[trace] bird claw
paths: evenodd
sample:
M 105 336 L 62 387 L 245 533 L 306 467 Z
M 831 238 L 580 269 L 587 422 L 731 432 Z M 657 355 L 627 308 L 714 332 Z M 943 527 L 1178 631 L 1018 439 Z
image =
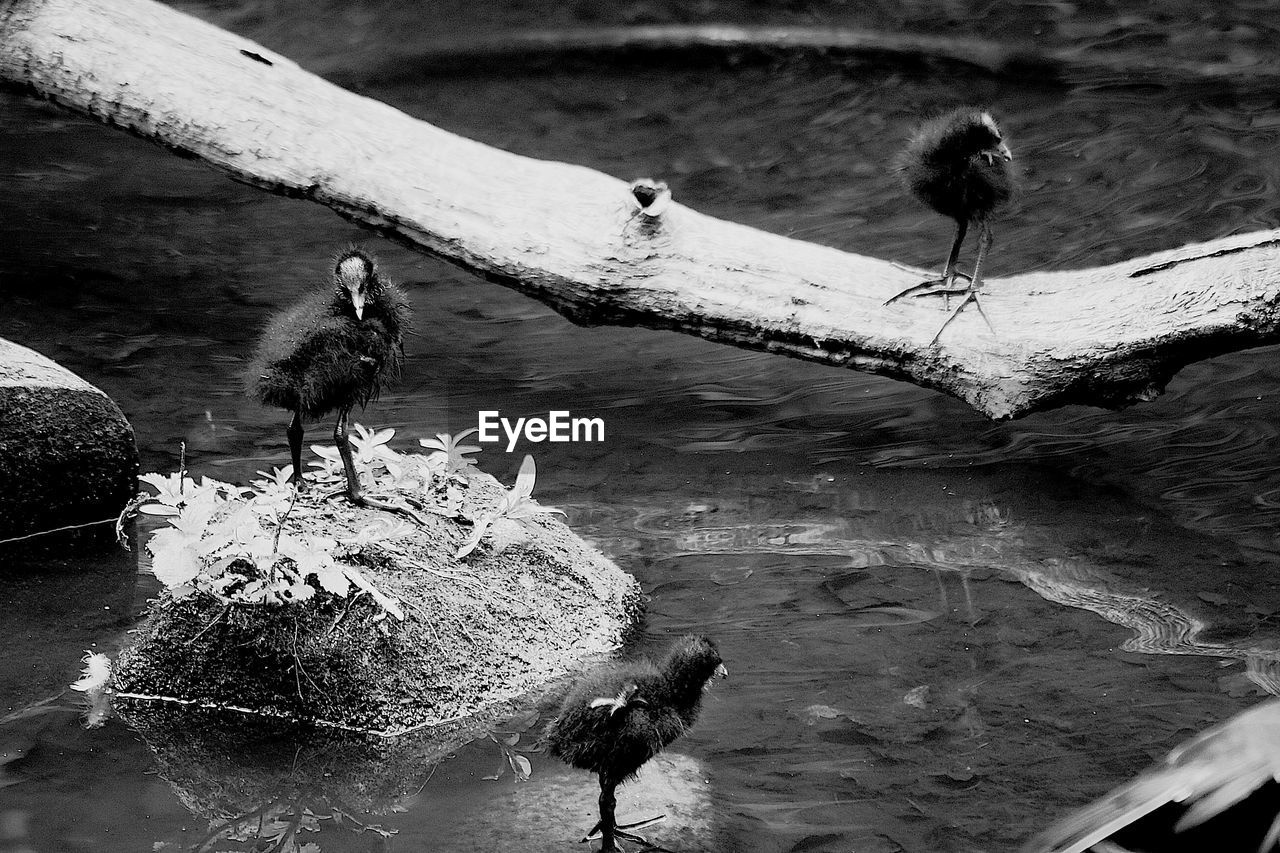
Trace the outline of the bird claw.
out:
M 890 297 L 881 305 L 886 306 L 900 299 L 909 296 L 915 296 L 928 295 L 937 292 L 934 288 L 948 283 L 946 279 L 939 278 L 925 281 L 907 288 Z
M 639 836 L 624 832 L 624 830 L 639 829 L 643 829 L 661 822 L 665 820 L 666 816 L 665 813 L 649 818 L 628 824 L 624 824 L 618 825 L 615 829 L 615 834 L 634 841 L 638 841 L 647 844 L 649 843 Z
M 944 322 L 930 342 L 930 346 L 936 345 L 942 334 L 968 304 L 972 303 L 983 318 L 991 332 L 995 335 L 995 329 L 980 303 L 977 290 L 960 291 L 965 293 L 965 297 Z
M 995 334 L 995 329 L 978 300 L 978 290 L 973 283 L 973 276 L 953 269 L 949 274 L 914 285 L 896 294 L 884 303 L 886 306 L 899 299 L 908 296 L 917 297 L 942 295 L 948 299 L 947 307 L 950 311 L 950 296 L 963 296 L 962 301 L 949 315 L 930 342 L 930 346 L 936 345 L 943 332 L 971 302 L 982 316 L 990 330 Z M 956 286 L 956 279 L 964 279 L 966 283 L 963 287 Z
M 425 525 L 425 519 L 405 504 L 393 504 L 363 495 L 348 495 L 348 497 L 355 505 L 404 514 L 420 525 Z
M 910 296 L 917 297 L 941 295 L 949 297 L 953 295 L 960 295 L 970 292 L 971 288 L 972 277 L 957 270 L 946 276 L 921 282 L 905 289 L 886 300 L 882 305 L 886 306 L 904 297 Z M 954 280 L 958 278 L 963 278 L 969 283 L 962 287 L 957 287 Z
M 632 823 L 616 825 L 613 831 L 614 840 L 621 839 L 642 845 L 644 850 L 653 851 L 662 851 L 666 849 L 652 843 L 642 836 L 628 831 L 635 829 L 642 829 L 666 820 L 666 814 L 660 814 L 656 816 Z M 603 838 L 601 827 L 598 822 L 584 837 L 580 839 L 580 844 Z M 607 848 L 611 850 L 621 850 L 620 846 Z M 602 847 L 601 853 L 607 853 L 606 849 Z

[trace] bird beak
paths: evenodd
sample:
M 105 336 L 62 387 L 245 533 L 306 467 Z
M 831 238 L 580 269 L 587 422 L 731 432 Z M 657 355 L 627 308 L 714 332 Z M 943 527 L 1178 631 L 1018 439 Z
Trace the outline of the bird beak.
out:
M 365 294 L 354 289 L 351 293 L 352 303 L 357 319 L 361 321 L 365 302 Z
M 1004 143 L 1000 143 L 996 148 L 992 148 L 981 151 L 980 156 L 990 165 L 994 165 L 997 156 L 1007 162 L 1012 161 L 1012 155 L 1010 150 Z
M 721 662 L 717 667 L 714 673 L 714 677 L 727 678 L 728 676 L 728 672 L 726 667 Z

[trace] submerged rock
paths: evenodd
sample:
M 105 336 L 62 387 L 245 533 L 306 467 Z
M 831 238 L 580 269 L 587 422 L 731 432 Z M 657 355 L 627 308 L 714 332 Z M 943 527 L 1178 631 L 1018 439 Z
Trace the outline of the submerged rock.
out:
M 303 582 L 283 589 L 300 600 L 236 601 L 236 590 L 262 589 L 267 575 L 293 571 L 291 563 L 260 570 L 243 561 L 221 557 L 222 574 L 210 584 L 206 574 L 184 587 L 181 581 L 155 601 L 132 646 L 117 661 L 114 685 L 124 702 L 167 702 L 226 709 L 388 736 L 462 719 L 494 704 L 529 694 L 619 646 L 638 611 L 639 589 L 635 581 L 555 519 L 542 513 L 498 526 L 462 561 L 455 556 L 477 528 L 471 521 L 500 506 L 507 493 L 491 476 L 472 470 L 465 482 L 448 484 L 455 503 L 448 515 L 427 510 L 421 525 L 394 520 L 388 513 L 317 497 L 314 486 L 283 516 L 287 539 L 338 542 L 332 557 L 341 570 L 360 575 L 350 591 L 334 593 L 329 588 L 334 568 L 310 575 L 299 569 Z M 236 536 L 245 526 L 232 520 L 238 511 L 250 526 L 258 524 L 243 505 L 230 500 L 204 515 Z M 186 540 L 176 525 L 164 547 L 204 547 L 212 533 Z
M 136 491 L 138 456 L 132 429 L 117 405 L 105 393 L 39 353 L 0 338 L 0 539 L 10 539 L 57 528 L 114 518 Z M 106 523 L 83 529 L 75 538 L 114 541 L 113 525 Z M 40 536 L 23 544 L 45 545 L 53 540 Z M 65 543 L 67 533 L 57 540 Z

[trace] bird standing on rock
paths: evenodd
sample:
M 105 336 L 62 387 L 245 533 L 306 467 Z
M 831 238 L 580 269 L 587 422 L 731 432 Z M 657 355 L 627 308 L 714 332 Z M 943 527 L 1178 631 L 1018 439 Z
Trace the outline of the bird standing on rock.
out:
M 400 511 L 404 509 L 362 496 L 346 430 L 349 412 L 357 404 L 363 407 L 378 395 L 383 384 L 399 376 L 403 362 L 403 340 L 409 317 L 408 300 L 401 289 L 381 277 L 373 258 L 358 249 L 348 249 L 336 259 L 331 286 L 319 290 L 275 315 L 265 330 L 246 373 L 248 393 L 265 404 L 278 406 L 294 413 L 287 431 L 293 467 L 293 482 L 302 489 L 301 451 L 305 420 L 316 420 L 335 410 L 339 413 L 333 434 L 344 465 L 348 496 L 353 503 Z
M 905 296 L 964 294 L 962 302 L 948 317 L 930 343 L 935 344 L 944 330 L 971 301 L 986 318 L 978 299 L 982 278 L 982 267 L 993 239 L 989 218 L 1011 198 L 1013 191 L 1012 155 L 990 113 L 979 109 L 966 107 L 957 109 L 923 124 L 909 141 L 897 165 L 910 192 L 938 213 L 956 221 L 956 233 L 942 276 L 907 288 L 886 301 L 887 305 Z M 971 222 L 978 225 L 978 252 L 971 276 L 958 272 L 957 257 Z M 967 279 L 966 287 L 956 287 L 956 277 Z
M 600 788 L 599 804 L 600 820 L 587 835 L 602 832 L 602 853 L 617 851 L 615 837 L 647 844 L 642 837 L 623 831 L 640 824 L 619 827 L 615 818 L 615 788 L 636 775 L 642 765 L 691 727 L 699 714 L 703 692 L 715 677 L 728 675 L 714 642 L 704 636 L 688 635 L 676 640 L 658 666 L 648 661 L 606 665 L 582 677 L 570 689 L 557 716 L 548 726 L 544 738 L 550 752 L 575 767 L 598 773 Z

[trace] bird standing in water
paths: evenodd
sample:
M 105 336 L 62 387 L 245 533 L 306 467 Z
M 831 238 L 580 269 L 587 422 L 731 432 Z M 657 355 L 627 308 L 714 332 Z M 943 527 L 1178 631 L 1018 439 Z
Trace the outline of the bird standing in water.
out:
M 265 330 L 246 373 L 248 392 L 265 404 L 278 406 L 294 413 L 288 431 L 295 485 L 302 489 L 301 458 L 304 419 L 316 420 L 333 411 L 339 412 L 333 435 L 344 465 L 348 496 L 353 503 L 404 512 L 402 508 L 362 496 L 347 434 L 347 418 L 352 408 L 375 399 L 384 383 L 399 376 L 403 361 L 402 341 L 407 328 L 410 307 L 402 290 L 380 276 L 374 259 L 356 248 L 342 252 L 335 263 L 332 285 L 310 295 L 274 316 Z
M 600 788 L 599 804 L 600 820 L 587 835 L 602 832 L 602 853 L 616 851 L 615 837 L 647 844 L 642 837 L 623 831 L 639 824 L 618 827 L 615 817 L 615 788 L 635 776 L 643 764 L 694 725 L 700 709 L 703 692 L 715 677 L 728 675 L 714 642 L 704 636 L 688 635 L 676 640 L 658 666 L 648 661 L 606 665 L 582 677 L 570 689 L 557 716 L 548 726 L 544 738 L 550 752 L 573 766 L 598 773 Z
M 909 141 L 897 165 L 907 186 L 914 195 L 938 213 L 956 221 L 955 237 L 941 277 L 920 283 L 904 290 L 887 300 L 885 306 L 907 295 L 915 296 L 964 294 L 961 303 L 948 317 L 930 343 L 935 344 L 944 330 L 971 301 L 986 318 L 978 299 L 982 278 L 982 267 L 993 239 L 989 218 L 1010 199 L 1013 189 L 1012 155 L 990 113 L 976 108 L 960 108 L 923 124 Z M 970 223 L 976 223 L 978 228 L 978 252 L 971 276 L 958 272 L 958 256 Z M 965 287 L 956 287 L 956 277 L 967 279 Z

